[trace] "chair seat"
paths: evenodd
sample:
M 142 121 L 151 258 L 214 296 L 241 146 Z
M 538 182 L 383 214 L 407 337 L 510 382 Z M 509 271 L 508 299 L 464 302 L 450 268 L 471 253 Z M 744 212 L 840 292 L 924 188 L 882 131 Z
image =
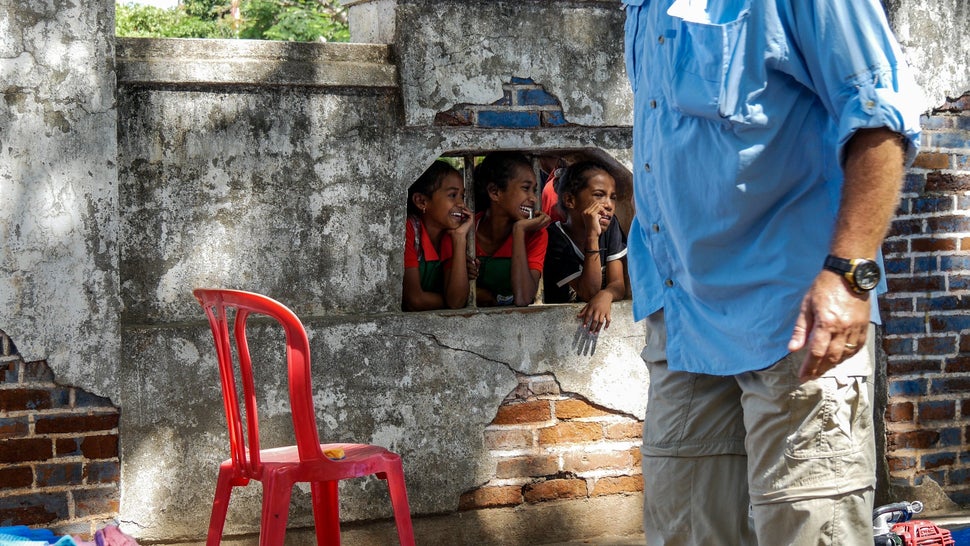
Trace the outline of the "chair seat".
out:
M 345 456 L 341 459 L 332 459 L 325 457 L 319 460 L 300 461 L 297 445 L 261 450 L 260 455 L 264 473 L 285 473 L 290 475 L 293 481 L 325 481 L 346 479 L 387 472 L 390 465 L 400 464 L 400 456 L 380 446 L 365 444 L 321 444 L 321 452 L 330 449 L 343 449 Z M 225 462 L 231 464 L 231 459 Z

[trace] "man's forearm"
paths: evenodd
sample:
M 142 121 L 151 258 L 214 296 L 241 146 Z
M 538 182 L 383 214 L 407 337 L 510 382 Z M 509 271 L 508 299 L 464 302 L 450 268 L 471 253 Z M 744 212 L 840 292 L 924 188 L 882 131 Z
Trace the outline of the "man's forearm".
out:
M 831 254 L 845 258 L 874 258 L 885 236 L 891 219 L 897 209 L 904 168 L 904 142 L 902 136 L 886 128 L 859 130 L 847 145 L 844 169 L 844 184 L 837 222 L 830 250 Z

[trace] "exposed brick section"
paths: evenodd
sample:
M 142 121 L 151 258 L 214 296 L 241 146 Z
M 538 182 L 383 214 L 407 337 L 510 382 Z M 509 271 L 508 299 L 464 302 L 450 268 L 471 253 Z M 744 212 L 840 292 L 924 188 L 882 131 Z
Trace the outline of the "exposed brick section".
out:
M 924 476 L 937 481 L 955 502 L 970 502 L 970 437 L 970 247 L 970 165 L 970 94 L 965 94 L 923 117 L 923 146 L 904 180 L 902 198 L 883 249 L 890 293 L 881 298 L 880 307 L 884 321 L 883 347 L 887 356 L 888 392 L 889 398 L 885 414 L 887 435 L 886 457 L 891 484 L 908 487 L 919 485 Z
M 76 388 L 58 385 L 54 374 L 45 361 L 25 362 L 16 354 L 14 343 L 0 330 L 0 347 L 2 362 L 0 369 L 0 525 L 37 525 L 71 534 L 89 535 L 96 529 L 116 520 L 118 513 L 120 467 L 118 425 L 120 412 L 106 399 Z
M 600 496 L 622 494 L 634 493 L 643 491 L 643 475 L 635 476 L 606 477 L 595 481 L 590 496 Z
M 510 82 L 502 86 L 503 96 L 489 105 L 458 104 L 449 110 L 437 113 L 433 125 L 442 126 L 460 126 L 490 128 L 513 128 L 522 129 L 546 127 L 558 127 L 570 125 L 564 115 L 560 101 L 531 79 L 513 77 Z
M 519 384 L 506 398 L 493 421 L 484 431 L 485 445 L 496 462 L 495 471 L 488 482 L 462 495 L 458 504 L 462 510 L 497 507 L 596 496 L 639 493 L 643 489 L 640 448 L 642 436 L 642 421 L 592 404 L 578 396 L 562 392 L 555 378 L 548 374 L 532 376 L 521 374 L 518 378 Z
M 565 479 L 555 479 L 529 484 L 524 487 L 523 491 L 526 502 L 533 503 L 556 500 L 582 498 L 588 496 L 588 488 L 585 480 L 574 478 L 567 478 Z

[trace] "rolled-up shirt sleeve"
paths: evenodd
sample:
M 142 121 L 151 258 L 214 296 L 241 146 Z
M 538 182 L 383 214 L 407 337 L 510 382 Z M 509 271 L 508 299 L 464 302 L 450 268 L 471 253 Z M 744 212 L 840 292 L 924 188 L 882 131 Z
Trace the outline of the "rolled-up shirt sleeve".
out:
M 925 107 L 925 100 L 890 28 L 880 3 L 875 0 L 820 0 L 815 2 L 791 2 L 793 31 L 799 51 L 797 56 L 804 62 L 803 84 L 808 82 L 837 122 L 840 164 L 844 161 L 845 147 L 857 130 L 884 127 L 900 134 L 907 140 L 906 165 L 912 164 L 920 144 L 920 116 Z

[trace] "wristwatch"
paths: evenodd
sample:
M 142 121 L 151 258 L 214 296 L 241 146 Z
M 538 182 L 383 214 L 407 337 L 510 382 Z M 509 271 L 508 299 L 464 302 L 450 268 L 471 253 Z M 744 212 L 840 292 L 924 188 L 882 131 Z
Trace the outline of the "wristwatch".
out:
M 855 293 L 865 293 L 876 287 L 881 277 L 881 273 L 878 264 L 872 260 L 860 258 L 848 259 L 827 255 L 823 265 L 824 269 L 838 273 L 844 277 Z

